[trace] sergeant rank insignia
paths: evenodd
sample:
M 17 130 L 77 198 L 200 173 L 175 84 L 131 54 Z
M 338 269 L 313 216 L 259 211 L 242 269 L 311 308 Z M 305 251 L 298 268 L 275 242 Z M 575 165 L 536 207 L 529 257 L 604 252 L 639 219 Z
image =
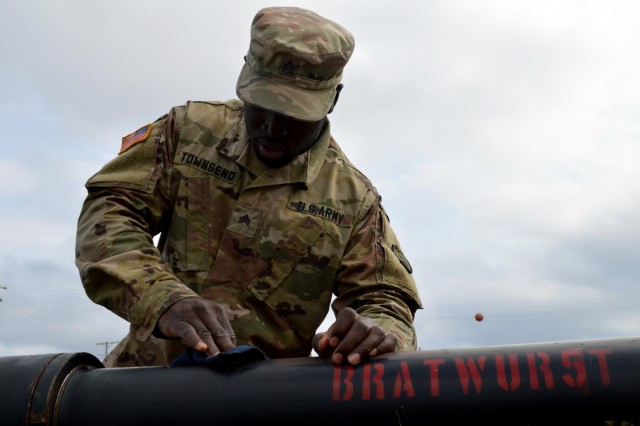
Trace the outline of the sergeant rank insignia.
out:
M 145 141 L 148 137 L 150 133 L 151 129 L 151 124 L 148 124 L 133 132 L 123 137 L 122 138 L 122 143 L 121 148 L 118 154 L 122 154 L 135 144 Z

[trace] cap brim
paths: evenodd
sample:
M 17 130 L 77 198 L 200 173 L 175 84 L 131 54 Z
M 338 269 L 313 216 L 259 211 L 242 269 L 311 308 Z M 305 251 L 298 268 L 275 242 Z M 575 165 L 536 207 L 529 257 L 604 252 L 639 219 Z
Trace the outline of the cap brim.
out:
M 315 122 L 320 120 L 326 116 L 331 108 L 336 94 L 336 88 L 320 91 L 313 91 L 305 90 L 272 80 L 268 79 L 253 72 L 250 66 L 245 63 L 238 79 L 236 90 L 238 97 L 243 101 L 256 106 L 303 121 Z

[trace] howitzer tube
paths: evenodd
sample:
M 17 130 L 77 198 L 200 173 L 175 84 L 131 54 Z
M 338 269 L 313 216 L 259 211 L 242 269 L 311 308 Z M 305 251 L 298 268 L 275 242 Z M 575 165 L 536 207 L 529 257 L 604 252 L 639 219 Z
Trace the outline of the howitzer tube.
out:
M 0 358 L 0 425 L 4 426 L 23 425 L 46 425 L 53 424 L 52 420 L 56 410 L 56 403 L 63 383 L 74 369 L 81 368 L 87 370 L 104 366 L 92 355 L 84 353 L 71 354 L 56 354 L 4 357 Z
M 640 417 L 640 339 L 630 338 L 441 350 L 394 353 L 368 360 L 357 367 L 334 366 L 328 360 L 313 358 L 256 361 L 227 372 L 214 370 L 206 366 L 170 367 L 97 368 L 93 365 L 70 368 L 62 384 L 48 393 L 54 411 L 43 424 L 66 426 L 79 425 L 239 425 L 260 423 L 286 425 L 345 425 L 364 424 L 417 425 L 466 422 L 519 425 L 546 424 L 564 421 L 569 424 L 598 425 L 610 420 L 629 420 L 637 422 Z M 4 376 L 5 362 L 0 357 L 0 379 Z

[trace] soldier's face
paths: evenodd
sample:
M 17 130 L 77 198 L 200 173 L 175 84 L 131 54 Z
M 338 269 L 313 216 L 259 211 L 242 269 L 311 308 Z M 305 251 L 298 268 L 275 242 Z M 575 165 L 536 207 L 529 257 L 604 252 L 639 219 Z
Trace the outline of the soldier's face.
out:
M 245 103 L 244 111 L 246 127 L 250 138 L 250 142 L 258 158 L 269 167 L 279 167 L 287 164 L 299 155 L 312 147 L 316 142 L 326 123 L 326 117 L 316 122 L 307 122 L 296 120 L 250 104 Z

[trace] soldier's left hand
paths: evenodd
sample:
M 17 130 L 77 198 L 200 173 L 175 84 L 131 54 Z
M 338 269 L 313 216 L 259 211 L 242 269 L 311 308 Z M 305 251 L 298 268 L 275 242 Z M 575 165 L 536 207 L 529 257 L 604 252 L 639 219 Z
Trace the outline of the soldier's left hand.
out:
M 322 357 L 330 356 L 334 364 L 342 364 L 346 362 L 352 365 L 356 365 L 366 358 L 390 352 L 395 352 L 397 347 L 397 338 L 394 334 L 388 333 L 371 319 L 360 316 L 356 311 L 350 308 L 344 308 L 338 314 L 335 321 L 326 332 L 319 333 L 314 336 L 312 344 L 315 351 Z

